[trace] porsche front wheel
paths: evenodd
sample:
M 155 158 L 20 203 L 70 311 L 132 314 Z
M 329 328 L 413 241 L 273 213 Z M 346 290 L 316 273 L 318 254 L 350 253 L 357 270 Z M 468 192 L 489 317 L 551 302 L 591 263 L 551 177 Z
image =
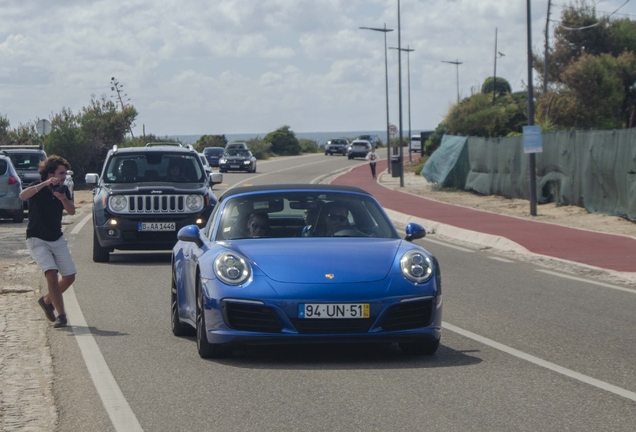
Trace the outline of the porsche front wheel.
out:
M 171 325 L 172 331 L 175 336 L 190 336 L 194 334 L 194 329 L 190 326 L 186 324 L 181 324 L 178 314 L 178 301 L 175 275 L 174 268 L 172 272 L 171 295 Z
M 227 347 L 223 345 L 210 343 L 207 338 L 207 332 L 204 313 L 204 304 L 202 288 L 200 279 L 197 275 L 197 296 L 196 319 L 197 347 L 200 358 L 221 358 L 231 356 L 231 350 Z

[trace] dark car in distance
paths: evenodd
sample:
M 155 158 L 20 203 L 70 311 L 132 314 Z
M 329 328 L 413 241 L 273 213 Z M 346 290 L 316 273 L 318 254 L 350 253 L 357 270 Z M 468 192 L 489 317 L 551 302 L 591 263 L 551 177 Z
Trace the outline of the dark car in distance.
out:
M 221 173 L 229 171 L 245 171 L 251 173 L 256 172 L 257 160 L 249 150 L 239 149 L 229 149 L 231 150 L 226 150 L 219 162 L 219 169 Z
M 225 149 L 221 147 L 207 147 L 203 149 L 203 153 L 208 161 L 211 167 L 219 167 L 219 161 L 223 155 L 225 151 Z
M 325 146 L 325 155 L 330 155 L 337 154 L 346 155 L 347 151 L 346 149 L 349 144 L 348 140 L 343 138 L 329 140 Z

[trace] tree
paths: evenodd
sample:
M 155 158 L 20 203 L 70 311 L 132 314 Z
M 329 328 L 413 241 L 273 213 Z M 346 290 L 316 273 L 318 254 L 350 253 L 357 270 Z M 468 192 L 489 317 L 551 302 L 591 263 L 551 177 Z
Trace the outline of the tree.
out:
M 257 136 L 257 137 L 251 139 L 246 142 L 246 144 L 254 156 L 259 160 L 263 160 L 268 158 L 268 156 L 271 152 L 271 148 L 272 146 L 270 142 L 267 142 L 263 139 Z
M 204 148 L 209 147 L 223 147 L 223 148 L 227 145 L 228 141 L 225 135 L 202 135 L 197 141 L 194 146 L 198 152 L 202 152 Z
M 497 94 L 510 93 L 512 92 L 511 86 L 507 80 L 503 78 L 499 77 L 496 78 L 496 87 L 495 84 L 495 77 L 488 77 L 484 82 L 480 91 L 485 94 L 492 94 L 495 88 L 497 89 Z
M 300 144 L 293 131 L 291 131 L 289 126 L 283 126 L 278 129 L 268 134 L 264 137 L 264 141 L 271 143 L 271 151 L 278 155 L 299 155 L 301 152 Z
M 527 124 L 526 102 L 524 98 L 527 93 L 507 93 L 499 96 L 493 106 L 491 96 L 483 93 L 478 93 L 464 99 L 452 107 L 442 123 L 448 128 L 448 133 L 467 136 L 494 137 L 506 136 L 513 132 L 522 132 L 522 126 Z
M 45 138 L 45 149 L 48 154 L 57 154 L 67 159 L 73 168 L 76 178 L 82 180 L 86 171 L 100 171 L 106 154 L 114 145 L 118 145 L 124 142 L 129 126 L 138 114 L 135 108 L 129 105 L 118 111 L 116 104 L 104 96 L 98 99 L 93 94 L 89 105 L 82 108 L 80 113 L 75 114 L 69 109 L 65 108 L 51 120 L 52 126 L 52 132 Z

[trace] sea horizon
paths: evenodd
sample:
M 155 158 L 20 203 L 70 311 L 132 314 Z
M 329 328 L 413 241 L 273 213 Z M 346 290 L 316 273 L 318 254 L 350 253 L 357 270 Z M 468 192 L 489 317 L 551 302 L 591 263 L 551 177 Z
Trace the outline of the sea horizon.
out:
M 386 130 L 382 131 L 346 131 L 324 132 L 294 132 L 297 138 L 302 139 L 308 139 L 316 142 L 320 145 L 324 145 L 328 140 L 336 138 L 346 138 L 350 140 L 362 135 L 377 135 L 383 143 L 386 139 Z M 258 137 L 262 138 L 270 132 L 265 133 L 244 133 L 224 134 L 228 142 L 245 141 Z M 173 139 L 184 144 L 194 144 L 203 134 L 186 134 L 184 135 L 166 135 L 165 138 Z M 411 135 L 419 135 L 423 129 L 411 129 Z M 407 137 L 408 131 L 402 136 Z M 207 134 L 210 135 L 221 135 L 219 134 Z

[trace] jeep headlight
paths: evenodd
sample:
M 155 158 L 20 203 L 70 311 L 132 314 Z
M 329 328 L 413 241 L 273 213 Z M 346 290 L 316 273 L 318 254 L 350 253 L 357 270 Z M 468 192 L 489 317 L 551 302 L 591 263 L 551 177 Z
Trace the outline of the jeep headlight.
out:
M 114 195 L 109 198 L 109 205 L 110 209 L 116 212 L 119 212 L 124 211 L 127 207 L 127 200 L 125 196 L 119 195 Z
M 403 255 L 400 261 L 400 265 L 402 273 L 406 278 L 416 283 L 423 283 L 429 280 L 433 273 L 433 264 L 430 258 L 418 251 L 409 251 Z
M 203 209 L 204 203 L 203 197 L 200 195 L 189 195 L 186 199 L 186 205 L 189 210 L 194 211 L 199 211 Z
M 230 285 L 240 285 L 246 282 L 251 276 L 251 268 L 245 260 L 237 254 L 226 252 L 219 255 L 214 262 L 214 270 L 217 277 L 224 283 Z

